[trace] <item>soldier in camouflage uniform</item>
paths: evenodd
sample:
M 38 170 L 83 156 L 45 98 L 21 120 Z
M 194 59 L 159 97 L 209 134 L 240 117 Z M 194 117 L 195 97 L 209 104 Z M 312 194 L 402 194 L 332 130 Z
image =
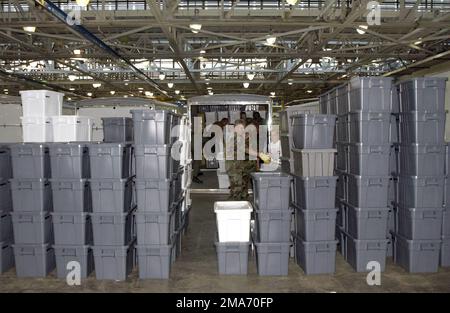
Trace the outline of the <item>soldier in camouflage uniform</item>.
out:
M 250 148 L 249 139 L 248 134 L 245 134 L 245 160 L 238 160 L 237 154 L 239 141 L 236 138 L 241 135 L 245 127 L 245 122 L 242 120 L 236 120 L 235 125 L 236 129 L 233 138 L 235 144 L 229 143 L 235 148 L 232 152 L 234 156 L 234 160 L 226 160 L 226 169 L 230 182 L 230 200 L 248 200 L 248 189 L 250 188 L 251 174 L 252 173 L 257 171 L 257 160 L 251 160 L 250 155 L 257 157 L 258 153 Z M 227 149 L 230 147 L 227 141 Z

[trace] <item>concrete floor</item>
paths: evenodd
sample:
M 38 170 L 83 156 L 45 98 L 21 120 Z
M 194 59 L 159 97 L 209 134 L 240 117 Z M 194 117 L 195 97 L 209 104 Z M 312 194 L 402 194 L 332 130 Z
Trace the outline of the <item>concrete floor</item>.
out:
M 340 292 L 450 292 L 450 269 L 440 269 L 439 273 L 415 275 L 409 274 L 389 260 L 386 271 L 382 276 L 381 286 L 370 287 L 366 283 L 366 275 L 354 272 L 339 253 L 337 257 L 337 271 L 335 275 L 306 276 L 294 261 L 290 262 L 289 277 L 257 277 L 254 257 L 250 257 L 249 272 L 248 276 L 218 276 L 217 271 L 217 264 L 214 243 L 216 229 L 213 208 L 213 202 L 224 197 L 215 195 L 193 195 L 193 206 L 190 226 L 183 241 L 182 254 L 173 266 L 171 279 L 167 281 L 152 280 L 148 281 L 140 281 L 137 277 L 136 268 L 126 282 L 116 282 L 96 281 L 94 275 L 82 283 L 82 286 L 72 287 L 55 278 L 53 272 L 50 277 L 43 279 L 16 279 L 14 269 L 0 276 L 0 292 Z

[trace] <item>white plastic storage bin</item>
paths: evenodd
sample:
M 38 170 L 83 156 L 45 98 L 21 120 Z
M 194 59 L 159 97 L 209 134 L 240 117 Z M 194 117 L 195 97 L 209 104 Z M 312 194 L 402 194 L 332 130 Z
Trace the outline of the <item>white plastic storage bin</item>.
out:
M 91 141 L 92 135 L 92 123 L 93 119 L 89 117 L 70 115 L 63 115 L 59 116 L 52 116 L 51 121 L 53 132 L 53 142 L 63 142 L 86 141 Z
M 300 150 L 296 149 L 292 149 L 294 156 L 294 174 L 297 176 L 307 176 L 311 177 L 320 176 L 333 176 L 334 164 L 334 154 L 338 151 L 335 149 L 306 149 Z
M 219 186 L 220 189 L 227 189 L 230 187 L 230 183 L 228 174 L 219 170 L 217 170 L 217 174 Z
M 23 142 L 53 142 L 53 138 L 52 123 L 51 118 L 47 117 L 33 116 L 28 117 L 21 117 L 22 122 Z
M 46 90 L 25 90 L 20 92 L 22 102 L 23 112 L 23 117 L 36 116 L 41 116 L 41 117 L 57 115 L 61 115 L 64 94 L 62 93 Z
M 216 214 L 219 238 L 219 242 L 250 242 L 250 220 L 253 209 L 249 201 L 220 201 L 214 203 L 214 210 Z

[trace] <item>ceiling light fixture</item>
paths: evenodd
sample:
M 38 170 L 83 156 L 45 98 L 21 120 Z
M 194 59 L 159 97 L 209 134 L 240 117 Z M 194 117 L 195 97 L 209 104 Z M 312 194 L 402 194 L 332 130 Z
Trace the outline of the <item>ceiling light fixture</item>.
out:
M 255 74 L 253 73 L 247 73 L 247 75 L 246 75 L 249 80 L 251 81 L 255 78 Z
M 77 76 L 75 75 L 69 75 L 68 77 L 69 81 L 75 81 L 77 78 Z
M 128 95 L 125 95 L 122 97 L 127 98 L 128 98 Z
M 75 88 L 72 87 L 68 89 L 71 91 L 75 91 Z
M 270 91 L 270 94 L 273 98 L 276 94 L 273 90 L 271 93 Z
M 266 43 L 269 45 L 274 45 L 276 41 L 277 38 L 274 36 L 270 36 L 266 38 Z
M 176 95 L 180 94 L 180 90 L 175 90 L 175 94 L 178 94 Z
M 159 78 L 161 81 L 165 79 L 166 75 L 165 74 L 161 72 L 159 75 Z
M 149 97 L 153 97 L 154 94 L 152 93 L 154 92 L 146 91 L 145 90 L 145 95 Z
M 110 91 L 110 94 L 113 95 L 115 94 L 115 91 L 111 90 L 113 91 Z
M 243 87 L 247 89 L 248 88 L 250 84 L 248 82 L 244 82 L 243 85 Z
M 73 50 L 73 53 L 76 55 L 80 55 L 81 54 L 81 50 L 80 49 L 77 49 Z
M 290 5 L 297 5 L 295 4 L 299 1 L 297 0 L 286 0 L 286 2 Z
M 313 93 L 312 92 L 312 90 L 307 90 L 306 92 L 309 94 Z
M 23 30 L 30 33 L 34 33 L 36 31 L 36 27 L 34 26 L 27 26 L 23 27 Z
M 204 50 L 200 50 L 200 54 L 205 54 L 207 52 Z
M 357 33 L 362 35 L 366 33 L 366 31 L 364 31 L 368 29 L 368 26 L 366 25 L 359 25 L 357 29 L 356 28 Z
M 91 94 L 93 93 L 89 92 L 88 91 L 87 96 L 91 97 L 93 95 Z
M 102 84 L 100 83 L 94 83 L 91 85 L 95 88 L 97 88 L 101 87 Z
M 143 90 L 145 88 L 141 87 L 138 87 L 138 90 Z
M 192 23 L 194 24 L 190 24 L 189 26 L 192 32 L 196 34 L 197 33 L 201 30 L 202 26 L 201 24 L 197 23 Z
M 167 84 L 168 88 L 173 88 L 174 84 L 175 83 L 170 83 L 172 82 L 168 83 Z
M 76 3 L 80 6 L 81 6 L 85 7 L 89 4 L 90 0 L 76 0 Z
M 69 97 L 68 96 L 68 101 L 71 101 L 73 99 Z

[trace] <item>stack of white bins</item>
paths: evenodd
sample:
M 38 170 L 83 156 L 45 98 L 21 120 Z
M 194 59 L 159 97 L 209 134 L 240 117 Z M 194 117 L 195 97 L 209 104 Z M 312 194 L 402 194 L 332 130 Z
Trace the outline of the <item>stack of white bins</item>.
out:
M 399 84 L 400 124 L 398 193 L 398 202 L 396 208 L 396 220 L 394 242 L 394 261 L 409 272 L 437 272 L 439 264 L 439 253 L 441 249 L 445 171 L 445 144 L 444 140 L 446 115 L 445 108 L 445 94 L 446 78 L 427 77 L 408 80 Z M 444 236 L 443 241 L 448 240 Z
M 182 186 L 182 174 L 180 164 L 180 142 L 177 142 L 180 137 L 180 116 L 169 111 L 157 110 L 132 110 L 134 125 L 134 145 L 137 207 L 136 216 L 137 232 L 137 250 L 139 273 L 139 279 L 169 279 L 171 268 L 181 250 L 181 239 L 183 224 L 182 206 L 184 202 Z M 183 134 L 184 140 L 187 140 L 187 134 Z
M 295 218 L 296 224 L 294 237 L 297 263 L 307 275 L 312 274 L 318 274 L 335 273 L 336 246 L 335 233 L 336 213 L 335 204 L 336 178 L 333 173 L 335 149 L 333 149 L 333 141 L 336 117 L 335 115 L 316 114 L 296 114 L 291 117 L 291 122 L 293 139 L 294 167 L 294 183 L 292 201 L 295 208 Z
M 250 243 L 250 220 L 253 209 L 249 201 L 220 201 L 214 203 L 214 209 L 216 216 L 218 235 L 218 239 L 215 244 L 217 253 L 218 263 L 218 271 L 220 275 L 247 275 L 248 271 L 248 259 Z
M 22 119 L 23 139 L 24 142 L 63 142 L 86 141 L 90 141 L 92 134 L 92 118 L 73 115 L 62 115 L 62 107 L 64 94 L 47 90 L 27 90 L 20 92 L 22 101 L 23 113 Z

